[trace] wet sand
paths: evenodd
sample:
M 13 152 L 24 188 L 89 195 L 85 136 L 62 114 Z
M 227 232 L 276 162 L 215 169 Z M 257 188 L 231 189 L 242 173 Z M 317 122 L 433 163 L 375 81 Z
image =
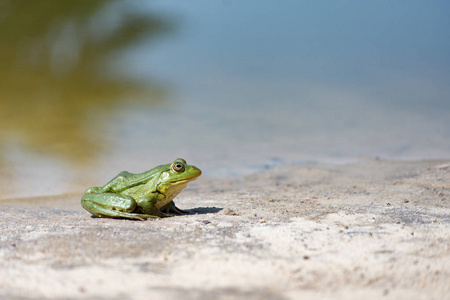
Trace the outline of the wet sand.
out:
M 400 162 L 373 160 L 364 160 L 356 163 L 342 165 L 322 164 L 277 166 L 249 176 L 224 179 L 201 178 L 193 183 L 174 200 L 179 207 L 191 211 L 190 215 L 144 221 L 94 218 L 80 207 L 81 193 L 44 197 L 0 200 L 1 228 L 0 253 L 0 299 L 295 299 L 444 299 L 450 295 L 450 161 L 430 161 Z

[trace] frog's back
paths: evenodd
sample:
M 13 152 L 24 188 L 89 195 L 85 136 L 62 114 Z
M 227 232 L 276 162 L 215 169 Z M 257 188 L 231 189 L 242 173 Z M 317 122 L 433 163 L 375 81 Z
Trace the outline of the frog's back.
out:
M 105 186 L 109 186 L 114 192 L 119 193 L 125 190 L 138 186 L 146 184 L 152 181 L 156 180 L 161 172 L 159 168 L 154 168 L 154 169 L 141 173 L 131 173 L 127 171 L 123 171 L 121 172 L 109 182 Z

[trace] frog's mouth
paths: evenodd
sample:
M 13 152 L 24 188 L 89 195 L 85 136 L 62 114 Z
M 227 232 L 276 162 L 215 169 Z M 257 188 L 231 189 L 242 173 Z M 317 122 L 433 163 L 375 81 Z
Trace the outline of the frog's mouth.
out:
M 196 175 L 198 176 L 194 176 L 186 179 L 178 180 L 171 181 L 170 183 L 174 185 L 185 184 L 189 183 L 189 182 L 197 179 L 200 175 Z
M 198 175 L 189 177 L 184 179 L 175 179 L 168 181 L 165 182 L 167 183 L 162 183 L 158 185 L 158 188 L 162 187 L 163 185 L 167 186 L 168 189 L 170 189 L 176 186 L 180 186 L 180 185 L 185 187 L 190 182 L 197 179 L 201 174 L 201 171 Z
M 196 171 L 193 175 L 192 173 L 188 176 L 190 177 L 180 178 L 174 178 L 171 182 L 170 180 L 170 184 L 176 185 L 181 184 L 187 184 L 188 182 L 196 180 L 202 173 L 199 169 L 196 169 L 197 173 Z

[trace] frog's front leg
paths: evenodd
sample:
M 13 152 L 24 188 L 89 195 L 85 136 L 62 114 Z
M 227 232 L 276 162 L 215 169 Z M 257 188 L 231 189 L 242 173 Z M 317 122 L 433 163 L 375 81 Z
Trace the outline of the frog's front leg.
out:
M 156 204 L 161 202 L 165 200 L 165 196 L 159 193 L 152 193 L 139 198 L 137 201 L 138 210 L 145 214 L 152 215 L 160 217 L 170 217 L 175 215 L 171 214 L 170 214 L 163 211 L 157 208 Z
M 145 214 L 133 213 L 137 206 L 136 202 L 133 198 L 129 196 L 112 193 L 97 193 L 88 193 L 83 196 L 81 200 L 81 203 L 84 208 L 95 216 L 99 217 L 122 218 L 135 219 L 140 220 L 144 220 L 148 218 L 154 218 L 159 216 L 149 214 Z
M 187 214 L 191 214 L 190 213 L 189 211 L 182 210 L 177 207 L 173 201 L 171 201 L 163 207 L 161 209 L 162 212 L 167 213 L 173 213 L 177 215 Z

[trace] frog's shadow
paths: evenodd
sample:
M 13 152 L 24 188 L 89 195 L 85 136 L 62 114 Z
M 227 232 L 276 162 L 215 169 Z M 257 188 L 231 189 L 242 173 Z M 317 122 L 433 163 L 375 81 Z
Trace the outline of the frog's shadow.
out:
M 200 214 L 198 215 L 207 214 L 214 214 L 219 212 L 224 209 L 223 208 L 217 207 L 197 207 L 199 208 L 186 209 L 185 211 L 189 213 L 188 215 L 191 214 Z

